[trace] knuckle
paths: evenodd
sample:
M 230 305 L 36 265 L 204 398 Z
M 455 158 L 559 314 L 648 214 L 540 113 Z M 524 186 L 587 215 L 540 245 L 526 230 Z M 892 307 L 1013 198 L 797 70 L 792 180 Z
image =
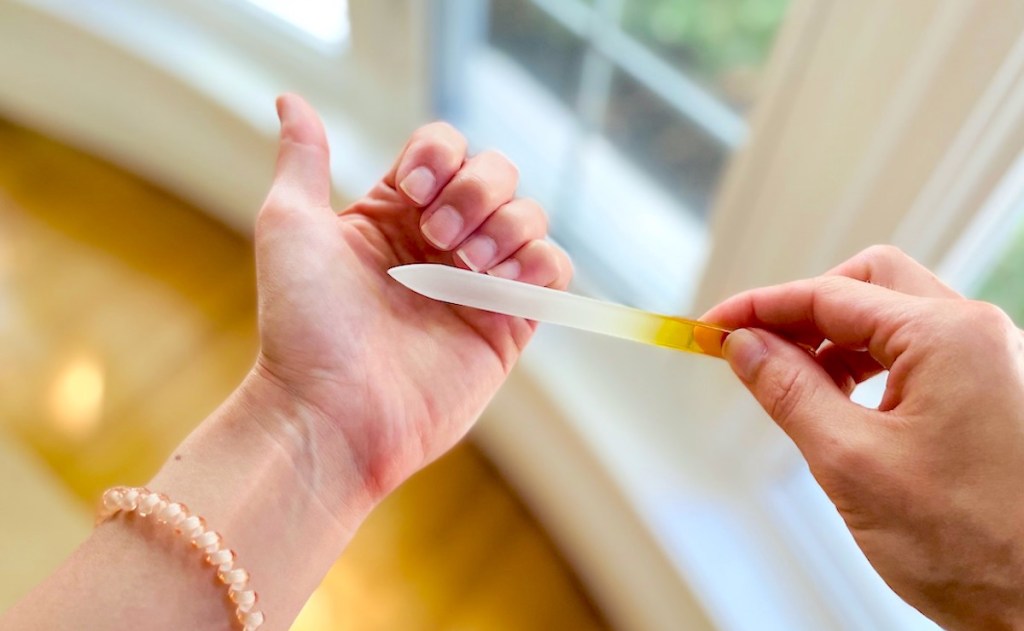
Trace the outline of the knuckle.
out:
M 511 240 L 520 245 L 527 243 L 532 240 L 543 236 L 543 232 L 537 230 L 530 222 L 522 220 L 516 220 L 509 226 L 508 233 L 512 236 Z
M 821 297 L 841 295 L 857 282 L 845 276 L 820 276 L 813 280 L 814 293 Z
M 450 195 L 457 204 L 467 207 L 475 207 L 488 206 L 495 195 L 490 184 L 484 176 L 474 171 L 464 169 L 453 177 L 447 188 Z
M 275 186 L 268 194 L 257 216 L 257 221 L 270 222 L 274 222 L 282 220 L 292 214 L 292 210 L 295 205 L 292 200 L 290 192 L 283 187 Z
M 994 330 L 1001 331 L 1008 328 L 1014 328 L 1014 325 L 1009 315 L 1000 307 L 992 303 L 976 300 L 968 301 L 968 307 L 963 315 L 975 326 L 981 326 L 988 330 Z
M 870 261 L 881 263 L 903 263 L 910 259 L 910 258 L 903 250 L 896 246 L 889 244 L 877 244 L 864 249 L 859 255 Z
M 453 139 L 464 142 L 465 139 L 462 133 L 453 125 L 447 121 L 441 120 L 435 121 L 428 126 L 433 128 L 438 133 Z
M 536 199 L 529 197 L 519 197 L 514 202 L 528 212 L 533 213 L 538 213 L 544 215 L 546 215 L 542 205 Z
M 465 142 L 463 135 L 452 125 L 446 121 L 435 121 L 421 126 L 413 132 L 412 137 L 414 141 L 425 141 L 432 142 L 443 140 L 449 143 Z
M 571 259 L 563 249 L 557 246 L 554 246 L 561 273 L 566 280 L 571 279 L 575 272 L 574 265 Z
M 413 157 L 416 162 L 435 165 L 450 162 L 460 155 L 461 149 L 450 140 L 444 137 L 433 135 L 414 139 L 410 144 L 407 154 Z
M 256 233 L 271 233 L 286 229 L 297 221 L 296 214 L 293 209 L 293 205 L 289 203 L 279 194 L 272 193 L 267 198 L 256 217 Z
M 477 158 L 479 161 L 498 168 L 509 174 L 515 178 L 519 177 L 519 170 L 516 164 L 510 158 L 500 151 L 493 149 L 489 149 L 478 154 Z
M 564 262 L 554 246 L 548 242 L 542 240 L 538 240 L 537 256 L 540 268 L 543 270 L 545 284 L 553 283 L 559 280 L 564 273 Z
M 512 212 L 512 220 L 517 224 L 523 227 L 525 232 L 527 225 L 535 226 L 541 234 L 546 234 L 548 226 L 548 219 L 547 214 L 538 202 L 529 198 L 520 198 L 515 200 L 509 205 Z

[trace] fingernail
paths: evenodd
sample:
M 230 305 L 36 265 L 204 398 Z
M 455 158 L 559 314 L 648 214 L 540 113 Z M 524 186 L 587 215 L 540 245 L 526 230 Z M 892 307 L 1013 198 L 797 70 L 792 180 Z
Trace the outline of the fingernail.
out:
M 512 259 L 508 259 L 488 271 L 488 274 L 496 277 L 514 280 L 518 278 L 521 272 L 521 266 L 518 260 Z
M 463 220 L 460 214 L 450 206 L 442 206 L 433 213 L 422 226 L 422 231 L 427 240 L 438 249 L 447 250 L 452 246 L 463 225 Z
M 723 355 L 731 365 L 739 377 L 746 382 L 752 382 L 767 354 L 767 348 L 761 337 L 752 331 L 745 329 L 739 329 L 727 335 L 723 348 Z
M 424 165 L 416 168 L 412 171 L 403 179 L 399 185 L 403 192 L 411 199 L 419 205 L 424 205 L 431 199 L 436 183 L 436 179 L 432 171 Z
M 465 264 L 473 271 L 478 272 L 486 268 L 493 260 L 497 253 L 497 245 L 492 237 L 485 235 L 479 235 L 472 238 L 456 251 L 456 255 L 460 257 Z

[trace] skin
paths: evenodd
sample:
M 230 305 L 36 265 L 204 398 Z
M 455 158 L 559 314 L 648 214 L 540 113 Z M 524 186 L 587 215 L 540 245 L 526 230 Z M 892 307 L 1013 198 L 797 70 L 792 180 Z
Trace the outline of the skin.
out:
M 276 175 L 255 227 L 261 350 L 251 373 L 226 402 L 188 437 L 148 486 L 200 513 L 237 554 L 237 565 L 248 570 L 269 631 L 286 629 L 371 509 L 397 485 L 447 450 L 464 435 L 507 375 L 535 328 L 525 320 L 446 305 L 419 296 L 392 281 L 385 271 L 392 266 L 421 261 L 463 266 L 532 283 L 564 289 L 572 273 L 567 256 L 545 240 L 545 215 L 535 202 L 516 198 L 517 171 L 506 158 L 492 151 L 469 157 L 465 139 L 449 125 L 435 122 L 416 131 L 384 177 L 369 193 L 339 213 L 331 209 L 328 148 L 317 114 L 302 99 L 288 94 L 277 101 L 282 131 Z M 3 629 L 236 629 L 225 591 L 196 551 L 150 520 L 121 516 L 101 524 L 64 565 L 0 619 Z M 457 231 L 426 223 L 444 206 L 458 214 Z M 482 236 L 486 248 L 469 245 Z
M 739 329 L 727 338 L 723 352 L 736 373 L 768 413 L 794 441 L 874 568 L 902 598 L 942 626 L 953 629 L 1024 629 L 1024 500 L 1024 334 L 994 305 L 965 299 L 899 250 L 876 245 L 820 277 L 753 290 L 728 299 L 703 316 L 706 320 Z M 885 369 L 889 371 L 884 397 L 878 409 L 867 409 L 848 400 L 855 385 Z M 814 355 L 802 349 L 797 343 L 819 349 Z
M 255 370 L 260 377 L 306 408 L 312 421 L 297 428 L 304 442 L 324 446 L 328 475 L 333 464 L 354 465 L 373 504 L 413 473 L 439 456 L 464 435 L 509 372 L 536 326 L 525 320 L 450 305 L 423 298 L 393 281 L 385 272 L 392 266 L 420 262 L 466 265 L 452 253 L 470 238 L 486 234 L 500 245 L 497 257 L 480 268 L 485 272 L 499 265 L 519 267 L 517 280 L 564 289 L 572 274 L 567 255 L 545 240 L 545 214 L 535 202 L 515 198 L 518 170 L 496 151 L 467 156 L 465 139 L 448 124 L 435 123 L 415 132 L 390 171 L 368 194 L 337 214 L 330 206 L 329 163 L 323 129 L 314 112 L 298 98 L 285 98 L 278 102 L 284 124 L 276 180 L 256 224 L 256 240 L 261 350 Z M 436 247 L 427 240 L 421 227 L 442 207 L 454 208 L 464 219 L 456 240 Z M 421 166 L 430 169 L 437 184 L 416 201 L 400 185 Z
M 462 437 L 508 373 L 534 329 L 528 321 L 444 305 L 412 294 L 385 276 L 389 266 L 425 261 L 456 265 L 564 289 L 572 271 L 565 255 L 544 240 L 544 215 L 534 202 L 515 199 L 516 169 L 497 153 L 467 156 L 465 140 L 448 125 L 434 123 L 417 131 L 377 187 L 338 214 L 329 205 L 328 153 L 321 123 L 301 98 L 280 98 L 281 142 L 276 178 L 257 222 L 256 241 L 262 349 L 251 373 L 230 398 L 194 431 L 149 484 L 204 516 L 238 554 L 238 565 L 249 570 L 270 630 L 285 630 L 365 517 L 387 493 Z M 726 339 L 724 354 L 741 380 L 795 442 L 874 567 L 896 592 L 930 618 L 952 629 L 1024 628 L 1024 503 L 1019 500 L 1024 467 L 1024 335 L 994 306 L 966 300 L 898 250 L 871 248 L 821 277 L 755 290 L 730 298 L 705 315 L 705 320 L 738 329 Z M 233 629 L 225 591 L 184 543 L 148 520 L 129 517 L 106 521 L 55 573 L 0 619 L 3 629 Z M 888 369 L 886 394 L 877 411 L 863 408 L 848 400 L 855 384 Z

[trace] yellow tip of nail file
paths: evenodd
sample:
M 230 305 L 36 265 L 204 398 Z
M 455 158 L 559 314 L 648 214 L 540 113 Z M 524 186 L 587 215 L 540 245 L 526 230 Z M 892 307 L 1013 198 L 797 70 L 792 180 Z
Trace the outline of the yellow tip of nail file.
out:
M 718 357 L 722 357 L 722 345 L 730 330 L 697 321 L 649 312 L 614 303 L 602 301 L 561 291 L 437 264 L 412 264 L 390 268 L 388 274 L 406 287 L 428 298 L 453 304 L 575 328 L 658 346 Z

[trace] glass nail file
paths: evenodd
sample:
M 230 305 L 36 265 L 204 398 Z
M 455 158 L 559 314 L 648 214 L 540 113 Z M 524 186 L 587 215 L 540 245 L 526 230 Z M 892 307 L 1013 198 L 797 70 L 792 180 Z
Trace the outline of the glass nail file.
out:
M 437 264 L 413 264 L 390 268 L 387 272 L 401 284 L 422 295 L 435 300 L 589 331 L 658 346 L 717 357 L 721 357 L 722 345 L 729 330 L 696 321 L 644 311 L 619 304 L 607 302 L 552 289 Z

